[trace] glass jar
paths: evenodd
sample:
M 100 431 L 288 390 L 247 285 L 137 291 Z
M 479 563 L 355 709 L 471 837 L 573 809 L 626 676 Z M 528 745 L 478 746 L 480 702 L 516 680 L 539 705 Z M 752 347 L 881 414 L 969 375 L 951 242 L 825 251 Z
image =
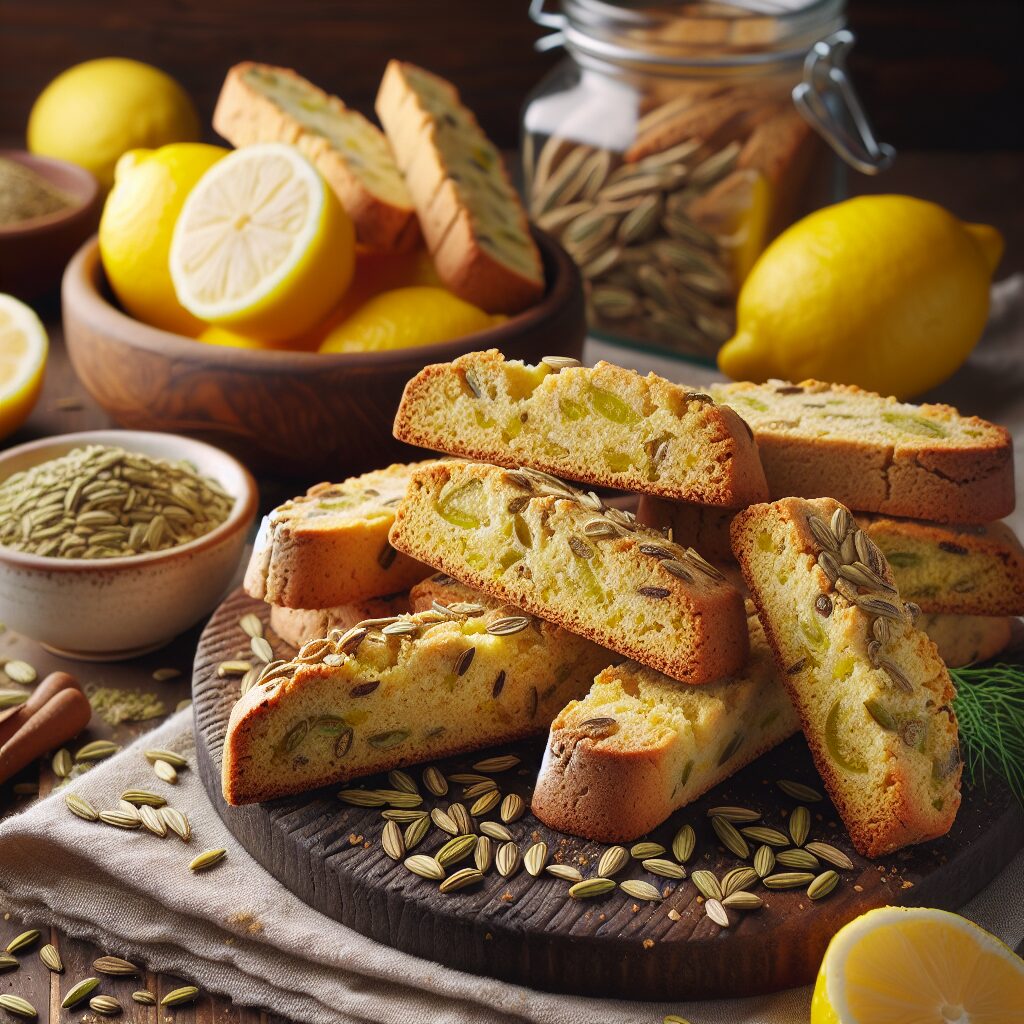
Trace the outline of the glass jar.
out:
M 778 232 L 811 209 L 838 198 L 834 162 L 811 120 L 837 149 L 842 126 L 830 133 L 822 122 L 832 118 L 818 88 L 810 91 L 800 112 L 793 90 L 825 60 L 826 88 L 846 106 L 855 131 L 870 132 L 839 68 L 839 87 L 828 46 L 816 54 L 816 43 L 842 29 L 844 0 L 751 0 L 742 4 L 562 0 L 562 14 L 549 14 L 537 0 L 530 10 L 534 20 L 559 30 L 538 46 L 564 45 L 568 55 L 528 97 L 523 116 L 524 185 L 532 219 L 562 242 L 582 269 L 592 334 L 605 339 L 638 343 L 709 361 L 734 330 L 736 292 L 758 255 Z M 832 37 L 848 47 L 853 39 L 845 32 Z

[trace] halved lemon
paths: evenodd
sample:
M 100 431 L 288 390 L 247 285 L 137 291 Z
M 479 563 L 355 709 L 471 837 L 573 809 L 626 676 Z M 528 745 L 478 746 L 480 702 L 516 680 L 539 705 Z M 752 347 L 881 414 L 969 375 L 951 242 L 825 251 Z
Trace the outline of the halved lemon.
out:
M 1013 1024 L 1024 1019 L 1024 962 L 995 937 L 961 916 L 936 909 L 887 907 L 871 911 L 849 923 L 834 936 L 823 959 L 812 1002 L 811 1024 Z
M 0 294 L 0 438 L 6 437 L 15 430 L 27 419 L 38 398 L 42 385 L 48 350 L 48 338 L 44 326 L 31 308 L 9 295 Z
M 197 318 L 260 341 L 273 342 L 297 336 L 324 319 L 346 291 L 353 273 L 355 238 L 351 221 L 317 170 L 294 148 L 281 143 L 252 145 L 230 153 L 206 172 L 189 194 L 176 223 L 170 249 L 170 272 L 179 302 Z

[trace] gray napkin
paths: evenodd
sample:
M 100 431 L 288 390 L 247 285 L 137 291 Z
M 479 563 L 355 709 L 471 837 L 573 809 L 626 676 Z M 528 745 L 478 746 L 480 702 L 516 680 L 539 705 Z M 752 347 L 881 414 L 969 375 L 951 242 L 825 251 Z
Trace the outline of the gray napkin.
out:
M 120 792 L 132 785 L 158 789 L 191 818 L 194 834 L 191 844 L 84 822 L 67 812 L 61 793 L 0 824 L 0 889 L 9 910 L 32 925 L 51 924 L 67 935 L 90 939 L 110 952 L 143 960 L 150 968 L 187 977 L 208 990 L 229 995 L 239 1004 L 263 1007 L 298 1021 L 387 1024 L 509 1024 L 528 1021 L 537 1024 L 657 1024 L 666 1013 L 680 1013 L 695 1024 L 794 1024 L 809 1019 L 810 988 L 757 999 L 670 1005 L 582 999 L 538 992 L 450 970 L 382 946 L 308 909 L 245 853 L 223 826 L 194 771 L 183 771 L 175 788 L 156 781 L 141 752 L 148 747 L 169 747 L 194 760 L 190 713 L 182 712 L 131 747 L 67 787 L 101 806 L 115 806 Z M 1024 275 L 995 287 L 991 321 L 985 339 L 957 377 L 929 397 L 999 421 L 1014 432 L 1018 479 L 1024 478 Z M 1015 947 L 1024 939 L 1020 894 L 1024 881 L 1023 853 L 961 912 Z M 587 362 L 604 357 L 696 384 L 715 377 L 701 368 L 588 342 Z M 187 864 L 198 851 L 226 847 L 228 858 L 208 874 L 191 876 Z M 1009 521 L 1024 535 L 1024 507 Z
M 52 925 L 64 934 L 89 939 L 111 953 L 146 962 L 149 968 L 181 975 L 207 990 L 228 995 L 238 1004 L 264 1007 L 289 1018 L 314 1024 L 407 1024 L 428 1021 L 432 1024 L 595 1024 L 657 1024 L 667 1012 L 681 1013 L 695 1024 L 792 1024 L 808 1020 L 810 988 L 757 999 L 676 1004 L 605 1001 L 542 993 L 447 969 L 385 947 L 311 910 L 275 880 L 242 849 L 219 820 L 195 770 L 181 771 L 176 787 L 157 781 L 141 751 L 150 747 L 170 748 L 194 762 L 190 711 L 180 712 L 155 731 L 55 794 L 0 825 L 0 889 L 10 910 L 30 926 Z M 116 806 L 119 793 L 130 787 L 154 788 L 190 817 L 194 835 L 188 846 L 173 836 L 163 840 L 144 832 L 122 832 L 77 818 L 66 809 L 63 795 L 75 791 L 99 808 Z M 1019 896 L 1024 880 L 1024 853 L 963 912 L 1014 947 L 1024 936 Z M 191 875 L 187 865 L 199 851 L 224 847 L 228 858 L 206 874 Z

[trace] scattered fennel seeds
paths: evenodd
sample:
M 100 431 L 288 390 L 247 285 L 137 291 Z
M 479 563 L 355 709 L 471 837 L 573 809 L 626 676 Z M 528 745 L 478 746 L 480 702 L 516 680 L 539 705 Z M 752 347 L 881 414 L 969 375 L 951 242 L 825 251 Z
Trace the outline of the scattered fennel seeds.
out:
M 205 871 L 210 869 L 224 860 L 227 854 L 226 849 L 221 848 L 208 850 L 202 853 L 192 860 L 189 865 L 189 869 L 194 873 Z
M 68 991 L 64 997 L 61 1004 L 62 1008 L 71 1008 L 90 996 L 100 984 L 100 979 L 96 977 L 89 977 L 80 981 L 73 986 Z
M 165 995 L 160 1002 L 160 1006 L 171 1007 L 193 1002 L 199 994 L 199 989 L 195 986 L 183 986 Z
M 6 993 L 0 994 L 0 1009 L 5 1009 L 10 1013 L 24 1018 L 31 1019 L 36 1018 L 38 1015 L 34 1007 L 26 1000 L 20 997 Z
M 23 932 L 11 940 L 6 947 L 5 952 L 12 955 L 31 946 L 40 938 L 41 932 L 37 929 L 30 929 Z

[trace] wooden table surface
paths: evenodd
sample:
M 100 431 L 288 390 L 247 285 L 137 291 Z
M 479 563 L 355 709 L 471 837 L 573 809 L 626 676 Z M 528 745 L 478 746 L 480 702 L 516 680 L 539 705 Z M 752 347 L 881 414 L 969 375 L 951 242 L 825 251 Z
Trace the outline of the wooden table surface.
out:
M 995 223 L 1005 234 L 1008 246 L 1000 274 L 1024 270 L 1024 207 L 1015 201 L 1024 179 L 1024 153 L 946 154 L 903 154 L 887 176 L 858 184 L 861 190 L 903 192 L 940 202 L 965 219 Z M 58 667 L 75 674 L 81 682 L 158 694 L 170 713 L 189 693 L 189 673 L 198 633 L 194 629 L 164 650 L 135 661 L 112 665 L 75 664 L 48 654 L 32 642 L 7 631 L 0 635 L 0 659 L 22 658 L 37 667 L 41 676 Z M 98 1019 L 84 1003 L 74 1010 L 61 1011 L 61 998 L 77 980 L 93 974 L 92 961 L 105 952 L 87 943 L 52 933 L 21 957 L 19 970 L 0 974 L 0 992 L 14 992 L 30 1000 L 39 1012 L 39 1022 L 79 1019 L 90 1024 Z M 42 397 L 29 421 L 5 446 L 48 435 L 113 426 L 106 416 L 86 395 L 74 375 L 63 346 L 58 301 L 53 297 L 36 305 L 51 334 L 52 345 Z M 120 998 L 126 1012 L 117 1020 L 153 1024 L 160 1020 L 182 1024 L 223 1024 L 277 1021 L 281 1018 L 236 1007 L 226 998 L 202 995 L 194 1005 L 171 1010 L 134 1004 L 129 995 L 143 986 L 159 997 L 191 979 L 149 975 L 139 979 L 110 979 L 102 989 Z M 15 792 L 15 784 L 38 786 L 38 795 L 47 795 L 55 782 L 47 760 L 30 768 L 0 788 L 0 818 L 24 809 L 36 796 Z M 123 745 L 163 719 L 110 727 L 97 714 L 82 740 L 109 737 Z M 51 974 L 39 960 L 37 949 L 47 939 L 58 947 L 66 968 L 62 975 Z M 0 892 L 0 949 L 33 922 L 19 922 L 5 912 Z M 290 487 L 271 480 L 260 480 L 262 512 L 287 497 Z M 176 666 L 183 674 L 171 682 L 155 682 L 151 674 L 156 667 Z

